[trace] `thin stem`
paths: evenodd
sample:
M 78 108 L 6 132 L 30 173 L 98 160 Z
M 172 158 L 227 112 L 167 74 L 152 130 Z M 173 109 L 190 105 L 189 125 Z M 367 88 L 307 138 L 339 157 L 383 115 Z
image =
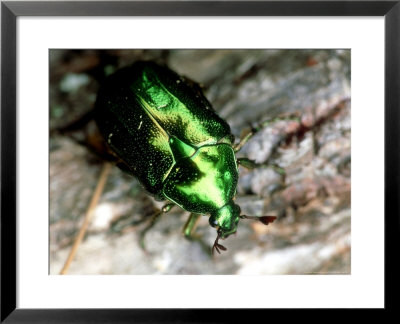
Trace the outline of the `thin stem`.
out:
M 93 195 L 90 203 L 85 215 L 84 221 L 77 236 L 71 249 L 67 259 L 60 273 L 62 275 L 67 273 L 71 263 L 74 258 L 80 244 L 86 232 L 92 218 L 94 210 L 96 207 L 103 190 L 109 173 L 111 169 L 112 163 L 106 162 L 103 166 L 95 191 Z

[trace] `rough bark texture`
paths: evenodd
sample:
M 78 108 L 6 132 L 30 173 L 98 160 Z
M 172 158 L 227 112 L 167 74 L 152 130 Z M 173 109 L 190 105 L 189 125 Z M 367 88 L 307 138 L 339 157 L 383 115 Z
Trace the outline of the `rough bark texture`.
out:
M 139 233 L 148 223 L 134 224 L 143 219 L 149 220 L 155 208 L 162 207 L 142 190 L 137 180 L 125 174 L 114 166 L 85 238 L 70 269 L 68 274 L 350 274 L 351 134 L 350 109 L 350 50 L 131 50 L 79 51 L 51 50 L 50 57 L 50 274 L 57 274 L 63 265 L 82 220 L 97 181 L 103 161 L 93 151 L 89 143 L 97 128 L 90 116 L 98 89 L 105 76 L 122 67 L 143 59 L 164 62 L 179 73 L 201 84 L 214 109 L 230 123 L 233 134 L 238 138 L 243 130 L 271 118 L 297 112 L 303 122 L 289 121 L 275 122 L 261 130 L 243 148 L 236 156 L 249 158 L 261 164 L 276 164 L 286 169 L 286 177 L 282 176 L 266 165 L 251 171 L 241 168 L 236 200 L 246 215 L 276 215 L 279 219 L 267 226 L 248 220 L 241 220 L 237 234 L 221 242 L 229 249 L 222 254 L 211 257 L 209 249 L 198 242 L 186 240 L 180 233 L 189 213 L 175 208 L 161 218 L 146 236 L 147 254 L 138 245 Z M 210 248 L 216 236 L 215 230 L 209 226 L 207 217 L 202 217 L 195 231 Z

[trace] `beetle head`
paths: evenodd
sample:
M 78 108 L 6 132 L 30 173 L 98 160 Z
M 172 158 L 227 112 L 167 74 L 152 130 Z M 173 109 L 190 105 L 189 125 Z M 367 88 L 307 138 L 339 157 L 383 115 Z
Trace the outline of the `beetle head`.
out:
M 240 207 L 232 202 L 224 206 L 215 212 L 210 215 L 209 221 L 210 225 L 218 228 L 218 233 L 219 237 L 223 239 L 236 232 L 240 216 Z
M 215 249 L 219 254 L 221 250 L 227 250 L 224 246 L 218 243 L 219 239 L 224 239 L 230 235 L 236 232 L 238 224 L 240 218 L 243 219 L 248 219 L 257 220 L 266 225 L 273 222 L 277 218 L 274 216 L 254 216 L 240 215 L 240 207 L 232 202 L 221 208 L 215 212 L 210 215 L 209 221 L 210 225 L 218 228 L 217 232 L 218 234 L 213 246 L 212 251 L 213 253 Z
M 221 237 L 223 239 L 236 232 L 240 216 L 240 207 L 232 202 L 221 208 L 215 212 L 210 215 L 209 221 L 210 225 L 218 228 L 217 233 L 218 233 L 217 237 L 213 246 L 212 252 L 214 252 L 214 248 L 219 254 L 220 250 L 227 250 L 224 246 L 218 243 L 218 241 Z

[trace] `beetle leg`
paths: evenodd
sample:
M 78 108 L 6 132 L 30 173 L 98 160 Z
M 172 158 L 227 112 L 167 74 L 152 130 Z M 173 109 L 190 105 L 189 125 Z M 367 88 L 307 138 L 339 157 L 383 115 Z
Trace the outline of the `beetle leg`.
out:
M 193 234 L 193 231 L 201 215 L 199 214 L 191 213 L 182 231 L 186 238 L 188 239 L 192 239 L 194 238 L 192 234 Z
M 233 149 L 235 153 L 239 151 L 250 139 L 251 138 L 260 130 L 256 128 L 252 128 L 252 130 L 248 133 L 246 134 L 240 139 L 239 143 L 233 145 Z M 261 127 L 260 128 L 261 130 Z
M 257 126 L 252 128 L 248 133 L 243 136 L 237 144 L 233 145 L 233 149 L 235 153 L 239 151 L 257 132 L 271 124 L 281 121 L 296 121 L 300 123 L 301 123 L 301 119 L 299 118 L 298 114 L 290 114 L 292 115 L 276 117 L 265 121 L 261 123 Z
M 236 163 L 246 168 L 247 169 L 251 170 L 256 168 L 260 166 L 261 165 L 257 163 L 253 160 L 251 160 L 247 158 L 238 158 Z
M 144 251 L 146 251 L 145 244 L 144 240 L 145 236 L 149 230 L 153 227 L 162 214 L 169 212 L 172 207 L 176 205 L 172 203 L 167 203 L 158 211 L 153 215 L 149 223 L 140 233 L 139 239 L 139 243 L 141 247 Z
M 214 254 L 214 250 L 215 250 L 220 254 L 221 254 L 220 249 L 224 251 L 228 250 L 227 249 L 226 247 L 218 243 L 218 242 L 221 237 L 219 231 L 216 239 L 212 248 L 212 255 Z
M 182 231 L 182 232 L 185 236 L 185 238 L 191 241 L 195 241 L 198 242 L 205 253 L 209 254 L 210 248 L 210 247 L 207 243 L 202 240 L 201 236 L 197 234 L 197 235 L 193 233 L 196 226 L 201 215 L 199 214 L 191 213 Z
M 283 168 L 276 164 L 261 163 L 257 163 L 253 160 L 251 160 L 247 158 L 238 158 L 237 161 L 238 164 L 250 170 L 261 167 L 269 167 L 271 168 L 281 176 L 285 178 L 286 172 Z

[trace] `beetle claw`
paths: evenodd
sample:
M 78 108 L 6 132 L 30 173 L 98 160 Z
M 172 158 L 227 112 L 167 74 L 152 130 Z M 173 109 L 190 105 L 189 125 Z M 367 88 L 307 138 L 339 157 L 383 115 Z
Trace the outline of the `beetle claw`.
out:
M 218 240 L 222 237 L 218 234 L 216 239 L 212 248 L 212 255 L 214 254 L 214 250 L 216 250 L 220 255 L 221 253 L 221 251 L 219 250 L 225 251 L 228 249 L 224 246 L 218 243 Z
M 228 249 L 226 247 L 220 244 L 217 244 L 217 248 L 221 249 L 221 250 L 225 251 Z

